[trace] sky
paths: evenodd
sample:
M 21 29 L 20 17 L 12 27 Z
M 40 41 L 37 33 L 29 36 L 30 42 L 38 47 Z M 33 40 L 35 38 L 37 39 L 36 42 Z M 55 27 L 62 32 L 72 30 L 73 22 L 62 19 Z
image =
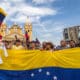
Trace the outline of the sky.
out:
M 7 25 L 9 27 L 15 23 L 16 23 L 22 27 L 23 29 L 24 27 L 24 25 L 27 21 L 27 16 L 29 16 L 29 20 L 32 24 L 33 32 L 33 41 L 36 38 L 38 38 L 41 42 L 46 41 L 50 41 L 54 43 L 56 45 L 58 45 L 61 39 L 62 41 L 63 37 L 63 29 L 69 27 L 80 25 L 80 0 L 0 0 L 0 7 L 4 9 L 6 11 L 7 15 L 6 19 L 4 21 Z

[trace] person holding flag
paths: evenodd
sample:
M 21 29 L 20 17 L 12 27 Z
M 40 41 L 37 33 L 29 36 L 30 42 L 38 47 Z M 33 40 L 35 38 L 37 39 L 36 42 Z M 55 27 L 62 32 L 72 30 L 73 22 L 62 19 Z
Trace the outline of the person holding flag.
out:
M 4 52 L 4 56 L 7 57 L 8 57 L 8 54 L 5 46 L 2 40 L 3 37 L 0 33 L 0 50 L 1 48 Z M 6 14 L 2 8 L 0 8 L 0 28 L 1 26 L 1 25 L 6 16 Z M 0 57 L 0 64 L 4 63 L 3 62 L 3 61 L 1 57 L 1 54 Z
M 8 54 L 5 46 L 3 42 L 2 41 L 2 36 L 0 34 L 0 50 L 1 48 L 4 52 L 4 56 L 7 57 L 8 57 Z M 4 63 L 3 62 L 2 58 L 1 57 L 0 55 L 0 64 Z

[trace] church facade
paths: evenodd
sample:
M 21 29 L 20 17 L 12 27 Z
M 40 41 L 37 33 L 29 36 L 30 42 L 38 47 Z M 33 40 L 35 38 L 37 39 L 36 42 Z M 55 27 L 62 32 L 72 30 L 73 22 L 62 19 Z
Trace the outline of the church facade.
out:
M 10 28 L 4 23 L 3 23 L 0 28 L 0 33 L 3 37 L 3 40 L 10 41 L 15 40 L 15 36 L 18 36 L 16 37 L 22 41 L 25 40 L 25 32 L 27 31 L 31 42 L 32 38 L 32 24 L 30 23 L 25 23 L 22 29 L 18 24 L 13 24 Z

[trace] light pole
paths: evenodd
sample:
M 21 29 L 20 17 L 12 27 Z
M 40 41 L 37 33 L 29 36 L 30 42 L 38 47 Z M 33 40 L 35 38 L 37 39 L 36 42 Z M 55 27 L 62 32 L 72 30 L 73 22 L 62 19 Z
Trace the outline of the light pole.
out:
M 79 30 L 78 37 L 80 43 L 80 32 Z

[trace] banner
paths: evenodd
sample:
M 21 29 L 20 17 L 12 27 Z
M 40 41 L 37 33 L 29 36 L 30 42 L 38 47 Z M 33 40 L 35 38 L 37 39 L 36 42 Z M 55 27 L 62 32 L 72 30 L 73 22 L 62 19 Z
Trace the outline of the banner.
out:
M 79 80 L 80 78 L 80 48 L 74 48 L 72 49 L 68 49 L 57 51 L 52 52 L 48 51 L 32 50 L 34 51 L 27 50 L 29 51 L 25 50 L 8 50 L 8 52 L 9 56 L 6 58 L 4 57 L 3 52 L 4 51 L 0 50 L 0 54 L 2 58 L 4 63 L 2 64 L 0 64 L 0 80 Z

